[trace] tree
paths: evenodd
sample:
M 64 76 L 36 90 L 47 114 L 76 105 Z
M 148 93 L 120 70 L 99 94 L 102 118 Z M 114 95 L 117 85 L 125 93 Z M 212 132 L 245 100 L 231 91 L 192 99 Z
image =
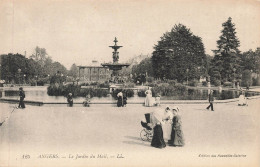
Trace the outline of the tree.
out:
M 54 74 L 59 73 L 64 76 L 67 75 L 68 72 L 65 66 L 64 66 L 58 62 L 55 62 L 51 64 L 51 68 L 50 66 L 52 72 L 56 71 L 54 72 L 56 73 Z
M 260 47 L 258 47 L 255 52 L 255 72 L 258 74 L 260 74 Z
M 221 80 L 224 81 L 232 81 L 238 79 L 239 75 L 241 72 L 240 62 L 240 58 L 239 56 L 240 52 L 238 48 L 240 45 L 239 39 L 236 36 L 236 30 L 235 26 L 232 22 L 232 18 L 230 16 L 226 22 L 222 24 L 223 28 L 220 38 L 217 42 L 217 50 L 213 50 L 213 51 L 215 55 L 212 61 L 212 66 L 210 67 L 215 69 L 210 71 L 216 71 L 217 69 L 221 76 Z M 210 75 L 213 76 L 212 72 Z
M 40 64 L 42 68 L 44 66 L 46 62 L 45 62 L 47 58 L 47 54 L 48 55 L 45 48 L 41 48 L 37 46 L 36 46 L 35 50 L 35 54 L 34 52 L 30 57 L 31 58 Z
M 138 76 L 142 74 L 143 74 L 147 75 L 146 74 L 151 77 L 153 77 L 153 73 L 152 62 L 150 57 L 146 58 L 143 60 L 138 64 L 133 66 L 132 69 L 132 74 L 134 74 Z
M 160 41 L 155 45 L 152 57 L 152 66 L 154 70 L 154 74 L 155 78 L 176 79 L 181 82 L 187 79 L 198 79 L 201 75 L 205 75 L 206 70 L 206 62 L 207 64 L 204 46 L 200 37 L 196 36 L 185 26 L 180 24 L 174 26 L 170 32 L 167 32 L 162 36 Z
M 23 55 L 16 53 L 18 54 L 13 54 L 9 53 L 9 54 L 6 55 L 6 54 L 1 55 L 1 70 L 2 74 L 1 75 L 1 79 L 6 81 L 8 83 L 22 83 L 22 80 L 27 80 L 37 75 L 41 75 L 42 69 L 37 62 L 36 62 L 32 59 L 25 58 Z
M 68 76 L 72 76 L 75 80 L 79 75 L 79 70 L 77 66 L 75 65 L 77 64 L 73 64 L 68 72 Z
M 252 78 L 251 71 L 249 70 L 245 70 L 244 72 L 243 70 L 242 77 L 242 81 L 241 85 L 244 86 L 251 86 L 252 84 Z
M 1 61 L 0 71 L 1 71 L 0 79 L 6 81 L 6 83 L 18 83 L 20 84 L 26 82 L 28 83 L 33 82 L 39 81 L 43 79 L 47 80 L 49 79 L 48 75 L 54 75 L 59 71 L 63 76 L 67 75 L 67 70 L 64 66 L 57 62 L 52 63 L 51 57 L 47 57 L 45 61 L 45 65 L 43 67 L 37 62 L 33 59 L 31 58 L 29 59 L 24 56 L 20 54 L 16 54 L 8 53 L 10 54 L 6 54 L 0 55 Z
M 256 51 L 252 51 L 251 48 L 249 51 L 245 52 L 242 54 L 241 55 L 241 67 L 243 71 L 245 70 L 249 70 L 258 74 L 259 74 L 260 66 L 260 48 L 257 48 Z

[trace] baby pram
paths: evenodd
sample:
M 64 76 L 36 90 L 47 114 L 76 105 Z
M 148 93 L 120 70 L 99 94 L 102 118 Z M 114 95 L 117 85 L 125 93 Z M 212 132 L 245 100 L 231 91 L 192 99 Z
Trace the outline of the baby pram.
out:
M 147 125 L 149 124 L 147 123 L 151 123 L 150 118 L 150 113 L 144 114 L 145 116 L 146 122 L 141 121 L 141 124 L 144 129 L 141 130 L 140 135 L 141 139 L 144 141 L 151 141 L 153 137 L 153 131 L 151 127 Z

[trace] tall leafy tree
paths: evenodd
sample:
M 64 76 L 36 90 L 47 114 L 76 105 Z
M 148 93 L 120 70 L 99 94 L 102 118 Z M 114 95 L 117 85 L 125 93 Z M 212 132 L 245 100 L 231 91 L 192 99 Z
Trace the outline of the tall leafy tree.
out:
M 37 75 L 41 75 L 42 73 L 42 69 L 40 65 L 32 59 L 25 58 L 23 55 L 16 53 L 18 54 L 13 54 L 9 53 L 9 54 L 6 55 L 6 54 L 1 55 L 1 79 L 6 81 L 8 83 L 21 83 L 21 80 L 32 78 Z
M 167 32 L 162 36 L 160 41 L 154 47 L 152 58 L 152 64 L 154 71 L 154 75 L 156 78 L 167 79 L 176 79 L 181 82 L 187 79 L 198 79 L 200 75 L 205 75 L 206 71 L 207 60 L 206 58 L 204 46 L 202 42 L 201 38 L 195 35 L 185 26 L 181 24 L 178 24 L 173 27 L 170 32 Z
M 73 77 L 75 80 L 79 75 L 79 70 L 77 66 L 75 65 L 77 64 L 73 64 L 68 72 L 68 75 Z
M 241 66 L 243 71 L 245 70 L 249 70 L 255 73 L 258 73 L 259 75 L 260 65 L 260 48 L 257 48 L 256 51 L 251 50 L 251 49 L 248 51 L 241 54 Z
M 236 30 L 235 26 L 232 22 L 232 18 L 230 16 L 227 21 L 222 24 L 223 30 L 221 31 L 221 35 L 219 40 L 217 42 L 217 50 L 213 50 L 213 51 L 215 55 L 212 61 L 211 76 L 213 76 L 213 80 L 214 78 L 213 71 L 219 73 L 222 81 L 231 81 L 236 80 L 241 72 L 240 62 L 240 58 L 239 56 L 240 52 L 238 48 L 240 44 L 239 40 L 236 35 Z
M 152 62 L 150 57 L 146 58 L 143 60 L 138 64 L 133 66 L 132 69 L 132 74 L 139 76 L 139 75 L 144 74 L 153 77 L 153 73 Z
M 30 58 L 29 59 L 24 56 L 20 54 L 14 54 L 10 53 L 8 54 L 4 54 L 0 55 L 0 61 L 1 65 L 0 68 L 0 79 L 6 81 L 6 83 L 23 83 L 24 81 L 28 82 L 31 80 L 45 78 L 49 75 L 54 75 L 59 71 L 63 76 L 67 75 L 67 69 L 61 64 L 57 62 L 52 62 L 51 58 L 47 58 L 43 67 L 37 62 L 34 59 Z
M 34 50 L 34 53 L 29 57 L 31 58 L 40 64 L 42 68 L 45 64 L 46 62 L 46 60 L 48 57 L 48 56 L 47 52 L 45 48 L 41 48 L 37 46 L 36 47 Z

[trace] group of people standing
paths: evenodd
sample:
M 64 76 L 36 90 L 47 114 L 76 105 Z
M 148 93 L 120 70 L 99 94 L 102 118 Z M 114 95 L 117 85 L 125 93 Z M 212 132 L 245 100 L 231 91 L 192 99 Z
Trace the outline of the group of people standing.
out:
M 70 93 L 67 95 L 67 99 L 68 105 L 69 107 L 73 107 L 73 97 L 72 93 Z M 89 94 L 87 94 L 85 100 L 83 102 L 83 106 L 86 107 L 90 107 L 90 98 L 91 98 Z
M 172 108 L 166 107 L 164 111 L 162 111 L 158 110 L 150 114 L 150 120 L 151 122 L 147 125 L 153 128 L 153 136 L 151 144 L 151 146 L 158 148 L 162 148 L 166 147 L 165 139 L 167 141 L 168 139 L 168 144 L 169 146 L 180 147 L 184 146 L 185 142 L 184 141 L 184 134 L 183 136 L 181 117 L 180 118 L 179 111 L 180 111 L 179 107 L 176 106 Z

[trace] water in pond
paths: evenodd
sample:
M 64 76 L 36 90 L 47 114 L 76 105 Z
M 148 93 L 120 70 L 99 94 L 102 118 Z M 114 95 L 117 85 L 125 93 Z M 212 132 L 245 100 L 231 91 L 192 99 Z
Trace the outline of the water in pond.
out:
M 66 97 L 60 96 L 48 96 L 47 92 L 47 88 L 48 87 L 45 86 L 41 87 L 24 87 L 24 89 L 26 96 L 26 100 L 38 101 L 47 102 L 67 102 Z M 206 100 L 208 96 L 208 90 L 206 89 L 188 89 L 184 94 L 180 96 L 162 97 L 160 98 L 163 100 Z M 215 90 L 213 94 L 216 99 L 216 100 L 220 100 L 238 98 L 241 92 L 237 90 L 225 90 L 221 91 Z M 5 98 L 14 99 L 18 99 L 18 86 L 17 88 L 13 88 L 10 90 L 6 90 L 5 93 Z M 90 102 L 97 102 L 108 101 L 115 102 L 116 100 L 112 97 L 109 94 L 108 97 L 101 97 L 103 98 L 93 97 Z M 128 98 L 128 102 L 142 102 L 144 101 L 144 97 L 138 97 L 135 93 L 135 96 L 133 97 Z M 246 92 L 246 97 L 258 95 L 260 95 L 260 93 L 258 92 Z M 82 102 L 86 99 L 83 97 L 76 97 L 78 98 L 74 98 L 74 102 Z
M 183 95 L 179 96 L 169 97 L 165 97 L 165 99 L 178 100 L 206 100 L 208 97 L 208 92 L 210 92 L 206 89 L 188 89 Z M 220 91 L 218 90 L 214 90 L 213 95 L 214 96 L 216 100 L 220 100 L 231 99 L 238 98 L 241 93 L 241 91 L 239 90 L 224 90 Z M 247 97 L 253 96 L 260 95 L 260 93 L 258 92 L 253 92 L 249 91 L 251 92 L 246 92 L 245 95 Z M 164 99 L 163 97 L 162 99 Z
M 63 96 L 49 96 L 47 93 L 47 87 L 43 86 L 43 87 L 38 86 L 40 87 L 25 87 L 23 88 L 26 95 L 26 96 L 25 100 L 32 101 L 47 102 L 45 103 L 52 102 L 67 102 L 67 98 Z M 18 100 L 19 96 L 19 92 L 18 89 L 20 88 L 16 87 L 18 88 L 14 88 L 11 90 L 5 90 L 5 98 Z M 98 98 L 100 97 L 95 97 L 91 98 L 91 102 L 107 102 L 111 101 L 112 102 L 116 102 L 116 100 L 110 95 L 106 96 L 108 97 L 104 97 Z M 144 98 L 142 97 L 138 97 L 136 94 L 136 96 L 128 98 L 128 102 L 134 101 L 136 102 L 140 102 L 144 101 Z M 86 99 L 83 97 L 77 97 L 72 99 L 75 102 L 82 102 Z

